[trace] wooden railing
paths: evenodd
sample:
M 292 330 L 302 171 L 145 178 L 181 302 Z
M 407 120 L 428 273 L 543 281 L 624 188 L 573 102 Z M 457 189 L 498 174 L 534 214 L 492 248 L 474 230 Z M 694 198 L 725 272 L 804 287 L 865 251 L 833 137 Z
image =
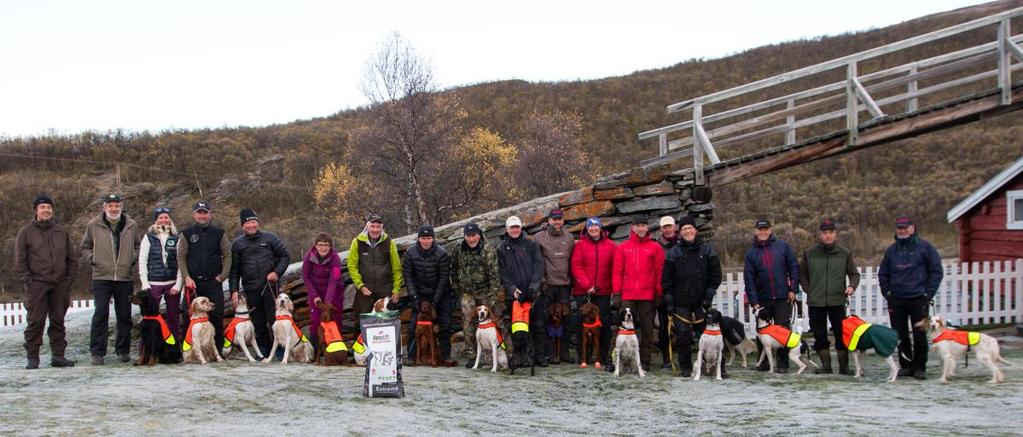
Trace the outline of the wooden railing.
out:
M 1012 76 L 1023 64 L 1012 64 L 1012 59 L 1023 63 L 1023 51 L 1018 44 L 1023 40 L 1023 35 L 1011 36 L 1010 19 L 1023 15 L 1022 7 L 904 40 L 667 106 L 668 114 L 691 110 L 691 119 L 640 133 L 639 140 L 657 138 L 659 142 L 658 157 L 642 161 L 644 167 L 691 156 L 697 185 L 704 185 L 705 159 L 712 165 L 722 162 L 717 152 L 722 147 L 751 142 L 771 135 L 784 134 L 784 145 L 797 145 L 796 129 L 815 127 L 832 120 L 844 118 L 848 145 L 855 145 L 859 131 L 874 121 L 900 114 L 910 114 L 919 110 L 921 97 L 945 91 L 963 93 L 950 101 L 965 97 L 969 85 L 996 78 L 1002 105 L 1011 104 Z M 990 42 L 866 74 L 858 73 L 862 64 L 890 54 L 992 26 Z M 842 70 L 846 73 L 844 80 L 731 108 L 726 101 L 747 100 L 754 94 L 777 94 L 779 85 L 806 78 L 822 80 L 823 75 Z M 714 103 L 725 108 L 714 113 L 708 112 L 707 105 Z M 901 93 L 878 99 L 878 94 L 902 89 Z M 707 131 L 707 123 L 716 123 L 721 126 Z M 870 118 L 861 121 L 860 112 L 867 112 Z M 920 89 L 920 82 L 925 80 L 929 85 Z

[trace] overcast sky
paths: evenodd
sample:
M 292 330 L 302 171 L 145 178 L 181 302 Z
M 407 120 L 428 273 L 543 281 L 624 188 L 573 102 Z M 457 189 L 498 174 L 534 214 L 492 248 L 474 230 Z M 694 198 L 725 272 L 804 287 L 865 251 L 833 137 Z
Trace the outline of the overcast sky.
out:
M 454 1 L 365 2 L 345 1 L 101 1 L 11 0 L 0 5 L 0 135 L 26 135 L 126 128 L 131 130 L 266 125 L 328 115 L 367 103 L 358 89 L 366 59 L 395 30 L 433 61 L 439 85 L 447 87 L 504 79 L 543 81 L 589 79 L 627 74 L 639 70 L 669 66 L 693 57 L 713 58 L 772 43 L 886 26 L 924 15 L 984 2 L 952 0 L 770 1 L 521 1 L 510 2 Z

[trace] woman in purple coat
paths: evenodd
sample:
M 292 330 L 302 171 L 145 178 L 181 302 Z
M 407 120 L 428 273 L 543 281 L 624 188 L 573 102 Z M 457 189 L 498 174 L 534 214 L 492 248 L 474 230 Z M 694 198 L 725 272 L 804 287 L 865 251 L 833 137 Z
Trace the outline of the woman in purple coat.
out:
M 303 259 L 303 265 L 302 274 L 310 306 L 310 325 L 309 336 L 313 345 L 319 347 L 318 335 L 320 323 L 321 312 L 318 306 L 320 302 L 330 303 L 338 310 L 337 318 L 343 309 L 344 299 L 344 284 L 342 280 L 340 257 L 334 248 L 331 236 L 325 233 L 320 233 L 316 237 L 314 246 L 308 251 Z

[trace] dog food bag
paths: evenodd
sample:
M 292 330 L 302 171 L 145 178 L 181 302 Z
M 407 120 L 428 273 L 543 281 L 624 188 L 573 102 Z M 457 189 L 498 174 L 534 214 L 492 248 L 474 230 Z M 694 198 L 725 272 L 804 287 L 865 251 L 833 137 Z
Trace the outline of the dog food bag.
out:
M 401 344 L 400 330 L 401 322 L 397 310 L 379 313 L 361 315 L 361 332 L 369 353 L 366 364 L 366 373 L 363 393 L 365 397 L 404 398 L 404 389 L 402 380 L 400 356 Z

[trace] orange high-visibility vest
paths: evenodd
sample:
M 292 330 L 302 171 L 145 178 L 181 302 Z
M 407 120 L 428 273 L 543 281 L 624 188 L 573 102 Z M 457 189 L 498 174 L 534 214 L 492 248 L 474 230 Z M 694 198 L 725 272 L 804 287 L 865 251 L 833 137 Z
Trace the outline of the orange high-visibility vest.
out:
M 295 331 L 297 336 L 300 338 L 299 342 L 308 342 L 308 340 L 291 316 L 287 315 L 281 315 L 274 318 L 277 320 L 286 320 L 290 321 L 292 326 Z
M 972 346 L 978 344 L 980 340 L 980 332 L 975 332 L 961 331 L 950 329 L 945 329 L 931 342 L 935 344 L 944 341 L 952 341 L 967 346 Z
M 872 324 L 866 322 L 862 319 L 854 315 L 850 315 L 843 320 L 842 324 L 843 338 L 843 342 L 848 350 L 855 351 L 858 345 L 859 340 L 866 331 Z
M 348 350 L 346 345 L 344 342 L 336 321 L 331 321 L 327 322 L 321 322 L 321 327 L 323 331 L 323 342 L 327 345 L 325 351 L 329 353 Z
M 796 347 L 800 343 L 801 336 L 788 329 L 776 324 L 772 324 L 758 330 L 758 333 L 768 335 L 776 340 L 781 344 L 789 348 Z
M 231 346 L 234 342 L 234 337 L 235 339 L 237 325 L 250 319 L 246 318 L 242 318 L 234 317 L 225 329 L 224 334 L 224 348 Z
M 196 324 L 201 323 L 208 322 L 208 317 L 203 317 L 201 318 L 194 318 L 190 320 L 182 347 L 182 351 L 189 351 L 192 347 L 192 332 L 193 328 Z
M 529 332 L 529 315 L 531 307 L 531 303 L 521 303 L 515 300 L 512 307 L 512 319 L 511 330 L 513 334 L 520 331 Z
M 497 326 L 495 322 L 491 322 L 483 324 L 478 326 L 478 329 L 485 329 L 494 328 L 496 333 L 497 341 L 501 349 L 506 349 L 506 345 L 500 330 Z
M 161 334 L 163 339 L 167 344 L 172 345 L 177 344 L 173 335 L 170 331 L 168 326 L 163 316 L 158 314 L 154 316 L 143 316 L 143 320 L 155 320 L 159 323 L 161 330 Z

